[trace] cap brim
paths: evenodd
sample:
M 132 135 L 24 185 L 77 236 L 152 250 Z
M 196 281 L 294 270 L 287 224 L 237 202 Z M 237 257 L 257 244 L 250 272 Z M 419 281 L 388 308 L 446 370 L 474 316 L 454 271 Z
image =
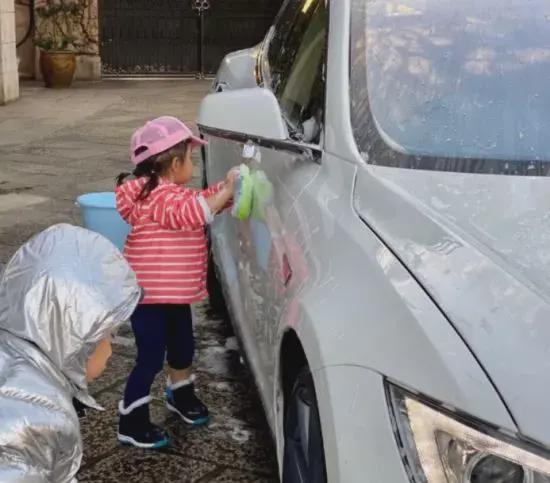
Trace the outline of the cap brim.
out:
M 190 139 L 190 141 L 194 148 L 195 147 L 204 146 L 208 145 L 208 142 L 196 136 L 192 136 L 188 139 Z

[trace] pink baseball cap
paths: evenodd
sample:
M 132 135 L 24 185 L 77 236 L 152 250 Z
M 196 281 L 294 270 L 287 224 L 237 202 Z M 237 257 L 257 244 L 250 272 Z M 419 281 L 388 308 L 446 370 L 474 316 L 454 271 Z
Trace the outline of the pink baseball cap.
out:
M 207 144 L 207 142 L 194 135 L 191 130 L 181 121 L 175 117 L 167 116 L 163 116 L 148 122 L 134 132 L 131 138 L 131 160 L 134 165 L 138 164 L 153 156 L 163 152 L 184 141 L 188 140 L 193 147 L 202 146 Z

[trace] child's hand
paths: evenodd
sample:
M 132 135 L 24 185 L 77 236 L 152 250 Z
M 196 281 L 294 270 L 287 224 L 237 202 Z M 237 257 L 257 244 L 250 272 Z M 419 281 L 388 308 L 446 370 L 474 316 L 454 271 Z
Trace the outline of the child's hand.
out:
M 206 201 L 212 213 L 216 214 L 223 210 L 229 202 L 231 202 L 234 196 L 235 185 L 235 181 L 239 173 L 239 168 L 234 168 L 229 170 L 221 188 L 218 192 L 207 198 Z
M 226 176 L 225 183 L 226 188 L 232 193 L 234 193 L 235 183 L 236 178 L 239 174 L 239 168 L 232 168 L 227 174 Z

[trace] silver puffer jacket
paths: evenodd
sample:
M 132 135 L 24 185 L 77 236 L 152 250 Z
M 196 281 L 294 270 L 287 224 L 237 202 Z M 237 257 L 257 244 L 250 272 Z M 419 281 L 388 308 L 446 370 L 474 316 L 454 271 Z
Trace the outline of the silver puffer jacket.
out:
M 56 225 L 39 234 L 19 249 L 0 276 L 0 482 L 49 482 L 60 483 L 73 481 L 81 463 L 82 451 L 79 422 L 72 403 L 73 396 L 87 405 L 100 409 L 88 393 L 85 375 L 87 360 L 99 342 L 121 323 L 129 319 L 140 298 L 141 292 L 134 274 L 119 252 L 109 241 L 89 231 L 68 225 Z

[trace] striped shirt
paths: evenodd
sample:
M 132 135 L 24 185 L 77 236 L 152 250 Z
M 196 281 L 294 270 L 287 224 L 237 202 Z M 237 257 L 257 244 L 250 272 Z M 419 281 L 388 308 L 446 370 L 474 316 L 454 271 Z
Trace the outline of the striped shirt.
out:
M 131 225 L 131 230 L 126 241 L 124 255 L 135 272 L 139 283 L 146 293 L 141 303 L 146 304 L 187 304 L 200 301 L 207 297 L 206 280 L 208 258 L 205 225 L 211 222 L 213 217 L 205 199 L 219 191 L 224 184 L 220 183 L 204 191 L 188 189 L 162 179 L 156 189 L 152 191 L 145 200 L 136 200 L 148 179 L 140 178 L 125 183 L 116 189 L 117 208 L 122 217 Z

